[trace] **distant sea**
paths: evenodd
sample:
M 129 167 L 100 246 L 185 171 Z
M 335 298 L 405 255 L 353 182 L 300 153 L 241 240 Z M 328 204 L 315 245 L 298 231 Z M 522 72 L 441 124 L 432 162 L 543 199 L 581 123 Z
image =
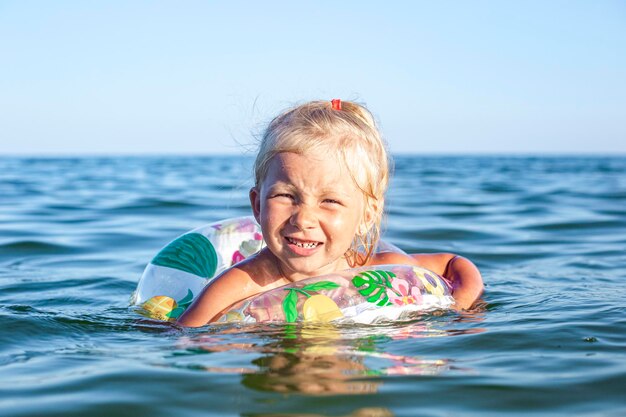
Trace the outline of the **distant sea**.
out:
M 487 285 L 483 300 L 474 312 L 435 311 L 406 322 L 365 326 L 227 325 L 189 330 L 139 317 L 128 302 L 145 265 L 160 248 L 185 231 L 221 219 L 249 214 L 247 193 L 251 183 L 251 159 L 234 157 L 0 158 L 0 416 L 179 416 L 499 416 L 503 415 L 578 416 L 626 416 L 626 157 L 474 157 L 396 157 L 395 173 L 387 199 L 386 240 L 409 252 L 454 252 L 472 259 L 480 268 Z

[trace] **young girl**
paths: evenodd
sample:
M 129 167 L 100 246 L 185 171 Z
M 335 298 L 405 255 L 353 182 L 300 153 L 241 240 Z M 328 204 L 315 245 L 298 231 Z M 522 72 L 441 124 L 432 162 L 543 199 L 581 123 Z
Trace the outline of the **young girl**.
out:
M 393 252 L 376 253 L 389 173 L 389 163 L 384 144 L 371 113 L 356 103 L 334 100 L 310 102 L 286 111 L 271 121 L 262 139 L 254 167 L 255 183 L 249 194 L 253 213 L 261 227 L 266 246 L 261 251 L 224 272 L 205 288 L 177 322 L 185 326 L 201 326 L 218 318 L 221 312 L 237 302 L 266 291 L 307 278 L 365 265 L 400 264 L 421 266 L 442 275 L 451 282 L 457 310 L 471 307 L 483 291 L 482 277 L 476 267 L 467 259 L 447 253 L 407 255 Z

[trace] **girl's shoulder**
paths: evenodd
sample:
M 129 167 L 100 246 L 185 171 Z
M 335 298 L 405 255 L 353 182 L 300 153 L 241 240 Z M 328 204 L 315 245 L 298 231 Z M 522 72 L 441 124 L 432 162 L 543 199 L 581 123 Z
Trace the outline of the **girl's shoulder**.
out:
M 406 254 L 397 252 L 379 252 L 381 253 L 376 253 L 368 260 L 368 265 L 398 264 L 399 265 L 417 265 L 414 259 L 411 255 Z

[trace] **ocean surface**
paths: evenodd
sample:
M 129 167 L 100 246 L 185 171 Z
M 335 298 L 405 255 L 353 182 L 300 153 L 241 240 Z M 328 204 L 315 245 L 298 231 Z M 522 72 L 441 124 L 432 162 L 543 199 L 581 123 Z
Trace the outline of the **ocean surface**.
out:
M 439 310 L 402 323 L 363 326 L 233 325 L 186 329 L 140 317 L 128 303 L 146 264 L 160 248 L 185 231 L 221 219 L 249 214 L 247 193 L 251 183 L 250 157 L 0 158 L 0 416 L 457 416 L 539 415 L 544 416 L 625 416 L 626 404 L 626 157 L 421 157 L 399 156 L 387 201 L 386 240 L 409 252 L 456 252 L 476 262 L 486 282 L 486 291 L 476 310 L 462 314 Z

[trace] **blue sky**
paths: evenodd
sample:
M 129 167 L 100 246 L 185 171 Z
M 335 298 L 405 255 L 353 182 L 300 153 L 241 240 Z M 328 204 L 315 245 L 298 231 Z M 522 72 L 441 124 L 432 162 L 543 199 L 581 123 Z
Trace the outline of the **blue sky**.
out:
M 239 153 L 280 109 L 310 99 L 352 98 L 365 103 L 377 118 L 393 153 L 626 153 L 626 1 L 399 1 L 395 2 L 353 1 L 278 2 L 266 1 L 0 1 L 0 154 L 68 155 L 83 154 L 201 154 Z

